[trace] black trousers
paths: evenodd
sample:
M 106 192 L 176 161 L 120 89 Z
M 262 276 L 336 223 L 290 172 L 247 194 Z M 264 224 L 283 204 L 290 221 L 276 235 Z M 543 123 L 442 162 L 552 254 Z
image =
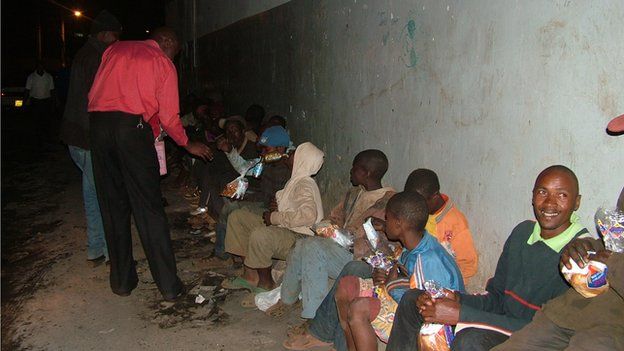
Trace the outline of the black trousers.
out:
M 182 290 L 182 284 L 177 275 L 176 263 L 171 241 L 168 223 L 161 199 L 159 167 L 154 146 L 154 138 L 150 125 L 144 122 L 141 127 L 136 127 L 141 120 L 141 116 L 118 112 L 93 112 L 90 117 L 90 137 L 95 183 L 102 216 L 111 265 L 110 278 L 111 289 L 114 293 L 124 295 L 132 291 L 137 285 L 138 279 L 132 252 L 132 244 L 130 215 L 133 215 L 139 235 L 153 278 L 161 293 L 166 298 L 173 298 Z
M 417 308 L 416 301 L 418 297 L 423 291 L 414 289 L 406 292 L 401 299 L 398 306 L 386 350 L 391 351 L 418 350 L 418 338 L 419 332 L 424 321 Z M 451 350 L 456 351 L 486 351 L 502 343 L 508 339 L 506 335 L 493 331 L 474 328 L 466 328 L 457 333 L 451 346 Z

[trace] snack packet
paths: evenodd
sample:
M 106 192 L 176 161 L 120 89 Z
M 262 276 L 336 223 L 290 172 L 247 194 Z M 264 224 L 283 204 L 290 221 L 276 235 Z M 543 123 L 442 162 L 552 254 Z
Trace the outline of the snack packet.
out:
M 591 260 L 586 264 L 584 268 L 580 268 L 574 260 L 570 258 L 571 270 L 564 266 L 562 267 L 561 271 L 565 278 L 572 286 L 576 291 L 586 298 L 591 298 L 599 295 L 605 292 L 609 288 L 609 284 L 607 280 L 608 271 L 608 267 L 601 262 Z
M 281 153 L 277 151 L 273 151 L 266 154 L 262 156 L 262 162 L 265 163 L 272 163 L 277 162 L 285 158 L 289 157 L 287 153 Z
M 364 223 L 363 225 L 368 241 L 370 244 L 372 251 L 374 251 L 378 250 L 379 246 L 379 240 L 380 242 L 379 236 L 372 223 L 372 217 L 369 217 Z
M 234 199 L 243 199 L 246 191 L 248 187 L 248 181 L 244 176 L 240 176 L 234 180 L 226 185 L 224 189 L 220 195 L 226 197 Z
M 595 222 L 602 236 L 606 249 L 611 251 L 620 253 L 624 252 L 624 214 L 622 211 L 611 209 L 599 208 L 595 216 Z
M 373 254 L 362 259 L 374 268 L 378 269 L 382 269 L 388 271 L 393 267 L 396 262 L 397 261 L 393 258 L 380 251 L 377 251 Z
M 334 224 L 328 221 L 321 221 L 311 227 L 312 231 L 318 236 L 330 238 L 343 247 L 350 251 L 351 251 L 354 243 L 354 237 L 352 233 L 345 229 L 341 228 Z
M 419 350 L 424 351 L 450 351 L 450 346 L 454 338 L 452 327 L 450 325 L 446 325 L 434 323 L 424 323 L 421 328 L 419 333 L 418 340 Z M 424 283 L 424 288 L 434 299 L 444 297 L 445 295 L 444 291 L 438 282 L 430 280 Z

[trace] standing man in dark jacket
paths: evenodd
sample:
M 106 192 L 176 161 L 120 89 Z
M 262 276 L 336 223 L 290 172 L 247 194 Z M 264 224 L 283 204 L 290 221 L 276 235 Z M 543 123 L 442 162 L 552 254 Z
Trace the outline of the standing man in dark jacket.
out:
M 122 27 L 120 22 L 108 11 L 102 10 L 94 20 L 91 29 L 91 35 L 86 43 L 77 53 L 73 61 L 66 106 L 61 127 L 61 140 L 68 146 L 71 157 L 82 173 L 83 198 L 86 216 L 87 228 L 87 259 L 96 265 L 108 259 L 107 245 L 105 240 L 104 229 L 96 192 L 88 137 L 89 123 L 89 115 L 87 110 L 88 94 L 101 61 L 102 55 L 107 47 L 118 40 Z

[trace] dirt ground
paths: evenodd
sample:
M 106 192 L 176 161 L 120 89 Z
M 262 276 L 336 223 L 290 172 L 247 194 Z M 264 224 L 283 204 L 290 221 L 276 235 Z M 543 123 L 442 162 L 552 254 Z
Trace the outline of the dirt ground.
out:
M 221 291 L 219 284 L 223 278 L 235 274 L 235 267 L 208 269 L 202 259 L 213 249 L 206 232 L 191 235 L 191 228 L 186 222 L 190 207 L 178 190 L 170 190 L 165 180 L 163 188 L 170 205 L 166 208 L 170 221 L 180 276 L 190 289 L 199 285 L 208 299 L 200 305 L 196 303 L 194 293 L 174 305 L 163 302 L 152 280 L 138 237 L 134 235 L 134 251 L 140 278 L 139 287 L 128 297 L 118 297 L 111 292 L 108 283 L 108 270 L 105 264 L 95 267 L 86 261 L 86 239 L 79 171 L 72 163 L 66 150 L 58 145 L 41 148 L 24 146 L 16 129 L 7 126 L 3 119 L 2 178 L 2 350 L 272 350 L 283 350 L 282 344 L 289 326 L 301 323 L 298 309 L 280 320 L 275 320 L 256 309 L 243 308 L 239 305 L 246 291 Z

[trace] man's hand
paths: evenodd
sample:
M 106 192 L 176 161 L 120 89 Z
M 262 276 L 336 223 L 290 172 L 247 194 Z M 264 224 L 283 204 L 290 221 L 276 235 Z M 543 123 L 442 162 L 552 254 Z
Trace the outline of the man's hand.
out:
M 445 298 L 434 299 L 431 304 L 427 303 L 423 304 L 421 311 L 421 315 L 426 322 L 431 323 L 436 323 L 452 325 L 456 325 L 459 321 L 460 309 L 460 303 L 457 301 L 444 297 Z
M 211 149 L 203 143 L 195 141 L 189 141 L 185 147 L 188 152 L 206 161 L 211 161 L 213 158 L 213 153 Z
M 271 220 L 271 215 L 272 211 L 265 211 L 263 214 L 263 219 L 266 226 L 270 226 L 272 225 Z
M 373 282 L 375 286 L 381 286 L 385 285 L 385 284 L 388 279 L 389 274 L 383 269 L 382 269 L 377 268 L 373 270 L 372 276 Z
M 591 260 L 600 262 L 606 264 L 606 262 L 611 255 L 613 251 L 605 250 L 599 250 L 594 254 L 590 255 L 589 258 Z
M 565 265 L 569 269 L 571 269 L 570 258 L 572 258 L 577 263 L 580 268 L 584 268 L 585 264 L 589 259 L 589 255 L 586 251 L 596 251 L 594 244 L 594 239 L 584 238 L 579 238 L 581 239 L 576 239 L 567 244 L 564 248 L 561 255 L 561 264 Z
M 459 302 L 459 295 L 454 291 L 444 288 L 443 290 L 446 298 L 450 299 L 451 300 Z
M 228 142 L 227 138 L 223 137 L 216 139 L 216 144 L 218 149 L 226 153 L 227 153 L 231 152 L 232 148 L 231 144 Z

